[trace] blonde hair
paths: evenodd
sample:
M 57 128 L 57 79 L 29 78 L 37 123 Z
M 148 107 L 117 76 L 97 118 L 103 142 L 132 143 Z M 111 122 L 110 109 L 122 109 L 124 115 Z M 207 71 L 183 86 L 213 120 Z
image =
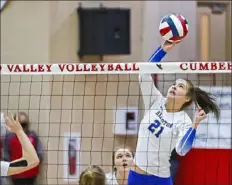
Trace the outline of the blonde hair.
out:
M 81 173 L 80 178 L 79 185 L 105 185 L 106 178 L 105 175 L 104 171 L 99 167 L 95 165 L 91 166 L 86 169 Z

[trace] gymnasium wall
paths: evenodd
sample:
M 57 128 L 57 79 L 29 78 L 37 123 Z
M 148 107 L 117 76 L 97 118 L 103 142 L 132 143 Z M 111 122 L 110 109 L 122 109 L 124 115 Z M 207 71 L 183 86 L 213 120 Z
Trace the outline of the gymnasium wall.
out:
M 27 76 L 1 77 L 1 109 L 15 112 L 19 110 L 28 112 L 32 123 L 32 128 L 38 132 L 46 151 L 46 155 L 39 183 L 44 184 L 53 184 L 64 183 L 62 179 L 63 173 L 63 143 L 62 136 L 64 132 L 81 132 L 82 136 L 81 150 L 87 152 L 82 152 L 81 162 L 84 168 L 90 163 L 103 165 L 105 172 L 111 171 L 111 152 L 116 145 L 127 144 L 134 148 L 136 143 L 136 136 L 124 137 L 114 136 L 112 131 L 113 123 L 112 111 L 116 107 L 129 105 L 143 107 L 136 75 L 127 76 L 105 75 L 67 76 L 61 75 L 59 76 Z M 1 63 L 63 63 L 70 62 L 75 63 L 80 61 L 76 54 L 78 47 L 78 21 L 76 13 L 77 2 L 54 1 L 48 2 L 20 2 L 12 1 L 1 14 Z M 168 55 L 165 59 L 167 61 L 196 60 L 196 5 L 194 1 L 185 2 L 181 1 L 166 1 L 162 2 L 156 1 L 101 1 L 105 7 L 127 7 L 132 9 L 131 31 L 131 41 L 132 51 L 130 56 L 104 56 L 103 62 L 121 61 L 122 62 L 146 60 L 161 42 L 158 30 L 159 22 L 163 15 L 170 12 L 178 12 L 184 14 L 189 21 L 190 32 L 186 40 Z M 100 2 L 92 1 L 82 1 L 82 7 L 98 7 Z M 86 62 L 100 60 L 97 56 L 84 58 Z M 170 82 L 164 85 L 163 82 L 158 84 L 162 91 Z M 176 76 L 166 76 L 165 79 L 174 80 Z M 158 77 L 161 81 L 164 76 Z M 193 75 L 193 80 L 197 77 Z M 92 137 L 98 137 L 93 140 Z

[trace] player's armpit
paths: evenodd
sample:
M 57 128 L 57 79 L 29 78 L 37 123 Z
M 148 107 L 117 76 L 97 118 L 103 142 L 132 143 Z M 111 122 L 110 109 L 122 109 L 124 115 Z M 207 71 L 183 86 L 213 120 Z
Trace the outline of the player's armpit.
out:
M 183 156 L 187 154 L 192 147 L 194 139 L 196 134 L 196 130 L 192 128 L 189 128 L 185 134 L 177 144 L 176 147 L 176 151 L 179 155 Z

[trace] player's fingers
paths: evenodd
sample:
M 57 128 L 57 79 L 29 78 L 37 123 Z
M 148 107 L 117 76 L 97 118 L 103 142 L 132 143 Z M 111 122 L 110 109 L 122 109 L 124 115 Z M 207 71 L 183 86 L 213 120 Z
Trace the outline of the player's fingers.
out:
M 206 117 L 206 115 L 202 115 L 204 116 L 201 116 L 201 120 L 204 120 Z
M 204 115 L 205 113 L 206 112 L 202 109 L 197 113 L 200 115 Z
M 201 110 L 204 110 L 198 105 L 197 109 L 199 113 Z
M 200 115 L 203 119 L 206 118 L 206 114 L 204 113 Z
M 9 116 L 7 116 L 11 119 L 9 120 L 14 120 L 14 117 L 12 112 L 9 112 Z
M 198 116 L 203 117 L 205 116 L 205 114 L 201 114 Z
M 16 118 L 16 122 L 19 122 L 19 117 L 17 113 Z
M 7 116 L 5 118 L 6 126 L 9 130 L 10 127 L 12 127 L 12 120 Z
M 195 102 L 195 109 L 198 113 L 201 109 L 202 111 L 202 109 L 197 102 L 196 104 Z
M 177 44 L 181 42 L 181 40 L 177 41 L 173 42 L 176 44 Z
M 175 42 L 171 42 L 167 40 L 166 40 L 164 44 L 164 45 L 169 46 L 173 45 L 174 43 Z
M 3 114 L 5 122 L 7 119 L 8 121 L 8 117 L 6 113 Z
M 10 118 L 9 118 L 7 113 L 4 113 L 4 119 L 7 124 L 10 120 Z
M 201 115 L 201 111 L 203 111 L 198 109 L 195 114 L 196 116 L 200 116 Z

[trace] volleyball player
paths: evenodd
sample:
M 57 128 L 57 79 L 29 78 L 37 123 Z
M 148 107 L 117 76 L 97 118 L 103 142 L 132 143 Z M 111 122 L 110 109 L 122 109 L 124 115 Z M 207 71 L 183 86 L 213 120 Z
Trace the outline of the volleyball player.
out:
M 129 147 L 119 146 L 114 149 L 112 157 L 113 167 L 113 171 L 109 173 L 106 174 L 106 177 L 107 185 L 127 185 L 128 176 L 130 168 L 131 167 L 133 163 L 134 153 Z
M 6 121 L 6 126 L 1 120 L 1 130 L 3 127 L 3 130 L 5 126 L 7 127 L 9 131 L 14 132 L 17 136 L 22 146 L 23 152 L 23 157 L 14 161 L 10 162 L 1 161 L 1 177 L 4 176 L 9 176 L 17 174 L 28 170 L 38 165 L 39 163 L 39 159 L 34 148 L 26 134 L 25 134 L 21 125 L 18 120 L 18 117 L 16 117 L 16 120 L 14 120 L 12 115 L 9 117 L 5 115 L 4 118 L 5 123 Z
M 79 185 L 105 185 L 106 183 L 106 179 L 104 171 L 98 166 L 94 165 L 92 166 L 91 166 L 86 169 L 82 172 L 80 176 Z
M 169 161 L 171 153 L 175 147 L 177 153 L 182 156 L 186 154 L 191 149 L 197 128 L 201 120 L 205 119 L 208 112 L 212 112 L 219 119 L 220 112 L 214 98 L 208 93 L 193 85 L 189 80 L 181 79 L 176 80 L 168 90 L 166 98 L 164 98 L 154 85 L 152 78 L 150 74 L 141 74 L 139 77 L 141 90 L 145 106 L 145 113 L 140 125 L 136 151 L 134 161 L 135 165 L 130 170 L 128 178 L 128 185 L 172 185 L 173 183 L 170 174 L 170 165 Z M 176 43 L 172 43 L 165 41 L 154 53 L 150 59 L 150 62 L 160 62 L 161 60 L 171 48 L 173 48 Z M 193 123 L 189 117 L 183 110 L 194 102 L 198 106 L 193 121 Z

